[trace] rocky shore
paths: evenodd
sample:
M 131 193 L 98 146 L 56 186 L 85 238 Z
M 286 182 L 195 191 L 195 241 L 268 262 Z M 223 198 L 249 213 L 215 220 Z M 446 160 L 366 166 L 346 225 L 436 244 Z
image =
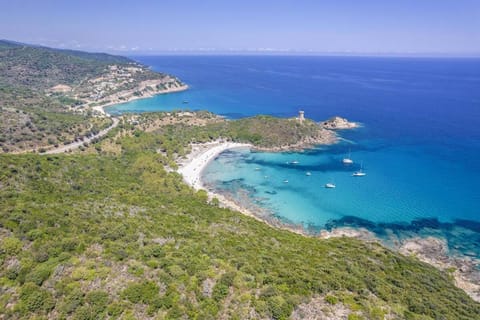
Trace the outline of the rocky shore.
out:
M 254 146 L 251 148 L 257 151 L 274 152 L 301 151 L 313 148 L 319 145 L 329 145 L 337 143 L 339 139 L 337 135 L 334 131 L 320 128 L 318 131 L 316 136 L 311 136 L 305 137 L 296 143 L 292 144 L 284 145 L 276 147 L 264 147 Z
M 340 139 L 335 131 L 338 130 L 344 130 L 353 129 L 361 127 L 360 123 L 350 121 L 341 117 L 337 116 L 319 123 L 319 127 L 315 135 L 308 136 L 304 137 L 296 143 L 273 147 L 254 146 L 251 148 L 258 151 L 273 152 L 301 151 L 313 148 L 320 145 L 329 145 L 337 143 Z
M 331 130 L 337 130 L 354 129 L 360 127 L 360 124 L 356 122 L 351 122 L 344 118 L 337 116 L 335 116 L 321 123 L 321 126 L 326 129 Z
M 335 131 L 360 127 L 358 123 L 350 122 L 343 118 L 335 117 L 320 124 L 321 128 L 317 137 L 306 137 L 297 143 L 273 148 L 258 147 L 247 144 L 239 144 L 223 141 L 219 141 L 193 146 L 191 154 L 179 164 L 180 168 L 178 172 L 182 174 L 186 182 L 196 189 L 208 189 L 201 181 L 201 173 L 205 166 L 220 153 L 228 149 L 238 147 L 249 147 L 258 151 L 278 152 L 302 150 L 318 145 L 336 143 L 339 139 Z M 448 246 L 445 240 L 433 237 L 423 238 L 416 237 L 401 240 L 394 249 L 407 256 L 414 256 L 420 260 L 450 274 L 454 280 L 457 287 L 461 288 L 474 300 L 480 302 L 480 276 L 479 261 L 469 257 L 453 257 L 448 254 Z M 277 228 L 284 229 L 306 236 L 312 236 L 312 234 L 299 225 L 294 225 L 281 221 L 272 214 L 249 203 L 248 196 L 236 201 L 233 196 L 217 194 L 207 190 L 210 199 L 217 198 L 221 207 L 225 207 L 242 213 Z M 366 241 L 381 241 L 373 233 L 365 229 L 343 227 L 330 230 L 323 230 L 315 236 L 321 239 L 325 239 L 337 237 L 351 237 Z
M 448 254 L 448 246 L 445 240 L 434 237 L 429 237 L 425 238 L 415 237 L 403 241 L 399 248 L 399 252 L 405 255 L 412 255 L 424 262 L 434 266 L 439 269 L 450 273 L 454 278 L 456 286 L 462 289 L 475 301 L 480 302 L 480 261 L 474 259 L 470 257 L 453 257 Z

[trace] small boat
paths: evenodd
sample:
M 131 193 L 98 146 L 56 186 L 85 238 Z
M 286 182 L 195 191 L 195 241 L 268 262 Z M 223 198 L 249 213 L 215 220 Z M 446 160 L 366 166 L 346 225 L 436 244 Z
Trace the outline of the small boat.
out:
M 286 183 L 290 182 L 286 179 L 282 182 Z
M 311 176 L 311 172 L 306 172 L 306 176 Z
M 365 174 L 367 173 L 363 172 L 363 164 L 362 162 L 360 170 L 353 173 L 352 176 L 355 177 L 362 177 L 367 175 Z
M 257 167 L 256 166 L 255 171 L 259 171 L 260 169 L 261 168 Z
M 183 100 L 182 102 L 183 104 L 187 104 L 190 102 L 187 100 Z
M 299 164 L 299 161 L 295 160 L 289 163 L 293 164 Z
M 336 185 L 333 183 L 327 183 L 326 185 L 325 183 L 325 188 L 336 188 Z
M 347 157 L 342 159 L 343 164 L 353 164 L 353 160 L 351 158 L 351 151 L 349 151 L 349 153 Z
M 362 170 L 355 172 L 352 174 L 352 176 L 357 177 L 367 176 L 366 175 L 366 173 L 361 171 Z

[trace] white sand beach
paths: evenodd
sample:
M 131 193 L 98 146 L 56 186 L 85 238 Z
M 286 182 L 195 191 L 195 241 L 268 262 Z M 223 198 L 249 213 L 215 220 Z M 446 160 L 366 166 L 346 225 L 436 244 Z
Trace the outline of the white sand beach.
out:
M 250 210 L 240 203 L 228 198 L 221 194 L 214 193 L 206 189 L 201 180 L 201 174 L 210 161 L 214 160 L 216 156 L 226 150 L 231 149 L 245 147 L 249 148 L 254 147 L 250 144 L 219 141 L 217 141 L 206 143 L 192 145 L 192 150 L 186 158 L 178 163 L 179 167 L 177 171 L 179 173 L 183 176 L 185 182 L 196 190 L 203 190 L 207 191 L 209 199 L 217 198 L 221 207 L 228 208 L 254 218 L 259 221 L 269 224 L 275 227 L 287 230 L 299 234 L 305 234 L 302 229 L 282 224 L 274 224 L 270 221 L 261 217 Z
M 192 145 L 192 152 L 188 155 L 187 159 L 179 163 L 179 167 L 178 172 L 183 175 L 185 182 L 197 190 L 203 189 L 203 186 L 201 182 L 201 173 L 208 163 L 223 151 L 234 148 L 245 147 L 251 147 L 251 144 L 228 142 L 216 141 L 210 143 Z

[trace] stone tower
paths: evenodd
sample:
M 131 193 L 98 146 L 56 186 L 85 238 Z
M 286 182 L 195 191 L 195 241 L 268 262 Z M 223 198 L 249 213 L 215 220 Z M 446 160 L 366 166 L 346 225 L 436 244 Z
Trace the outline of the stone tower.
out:
M 299 122 L 300 122 L 302 123 L 305 119 L 304 115 L 304 111 L 302 109 L 301 111 L 300 109 L 298 118 Z

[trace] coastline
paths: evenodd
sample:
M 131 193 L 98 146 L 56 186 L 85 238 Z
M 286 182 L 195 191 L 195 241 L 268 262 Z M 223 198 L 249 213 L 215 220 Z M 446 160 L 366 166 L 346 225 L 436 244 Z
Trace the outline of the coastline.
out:
M 185 91 L 189 89 L 188 85 L 185 84 L 178 87 L 176 87 L 160 90 L 153 92 L 148 92 L 141 96 L 137 96 L 133 95 L 133 92 L 126 92 L 128 93 L 123 92 L 117 94 L 113 97 L 109 97 L 107 102 L 96 106 L 88 107 L 93 110 L 104 116 L 111 117 L 111 115 L 104 109 L 107 107 L 120 104 L 128 103 L 132 101 L 144 99 L 151 98 L 157 95 L 159 95 Z M 93 102 L 87 102 L 84 106 L 85 106 Z M 128 97 L 123 96 L 128 94 Z M 125 98 L 123 100 L 119 98 Z
M 177 162 L 179 166 L 177 172 L 183 176 L 183 180 L 190 186 L 197 191 L 202 190 L 206 191 L 210 200 L 214 198 L 218 199 L 220 207 L 227 208 L 236 211 L 253 218 L 261 222 L 266 223 L 273 227 L 279 228 L 306 236 L 308 234 L 300 227 L 297 228 L 292 225 L 283 224 L 278 221 L 271 221 L 255 213 L 250 209 L 230 198 L 221 194 L 215 193 L 211 191 L 202 183 L 201 174 L 208 164 L 215 159 L 218 155 L 227 150 L 238 148 L 253 148 L 253 144 L 228 142 L 220 140 L 201 144 L 192 144 L 192 150 L 187 156 L 187 158 Z
M 270 216 L 272 214 L 262 214 L 254 213 L 251 209 L 224 195 L 213 192 L 204 185 L 201 179 L 202 172 L 218 155 L 227 150 L 238 148 L 248 148 L 259 151 L 252 144 L 228 142 L 221 140 L 216 141 L 199 144 L 192 144 L 192 151 L 183 159 L 177 162 L 178 166 L 177 172 L 182 175 L 184 181 L 196 191 L 203 190 L 207 192 L 209 199 L 218 198 L 221 207 L 228 208 L 254 218 L 273 227 L 290 231 L 305 236 L 313 236 L 301 226 L 285 223 L 276 218 Z M 370 231 L 362 228 L 356 229 L 349 227 L 341 227 L 330 231 L 324 230 L 315 237 L 325 239 L 336 237 L 340 237 L 345 236 L 364 240 L 365 241 L 379 241 Z M 276 152 L 282 151 L 283 149 L 276 150 Z M 264 212 L 262 211 L 259 207 L 258 210 Z
M 179 162 L 179 166 L 178 173 L 182 174 L 185 182 L 196 190 L 205 189 L 201 181 L 201 174 L 210 161 L 211 161 L 221 153 L 229 149 L 246 147 L 251 148 L 251 144 L 220 141 L 214 141 L 209 143 L 199 144 L 192 144 L 192 151 L 188 154 L 187 159 Z
M 382 243 L 380 239 L 372 232 L 364 228 L 340 227 L 329 230 L 322 230 L 319 234 L 313 235 L 307 232 L 303 227 L 285 223 L 268 214 L 264 214 L 260 208 L 254 212 L 248 207 L 224 195 L 213 192 L 204 185 L 201 180 L 201 175 L 206 166 L 221 153 L 230 149 L 245 147 L 255 149 L 251 144 L 234 143 L 219 140 L 203 144 L 192 144 L 192 150 L 185 159 L 178 162 L 179 168 L 177 172 L 181 174 L 185 182 L 196 190 L 203 190 L 207 192 L 209 199 L 217 198 L 221 207 L 227 208 L 241 213 L 273 227 L 289 231 L 304 236 L 325 239 L 337 237 L 347 237 L 354 238 L 364 241 L 377 242 Z M 412 256 L 451 275 L 456 286 L 463 290 L 475 301 L 480 302 L 480 272 L 476 268 L 480 264 L 478 260 L 461 257 L 453 257 L 448 255 L 448 246 L 445 240 L 437 237 L 428 237 L 424 238 L 416 236 L 402 241 L 392 249 L 406 256 Z

